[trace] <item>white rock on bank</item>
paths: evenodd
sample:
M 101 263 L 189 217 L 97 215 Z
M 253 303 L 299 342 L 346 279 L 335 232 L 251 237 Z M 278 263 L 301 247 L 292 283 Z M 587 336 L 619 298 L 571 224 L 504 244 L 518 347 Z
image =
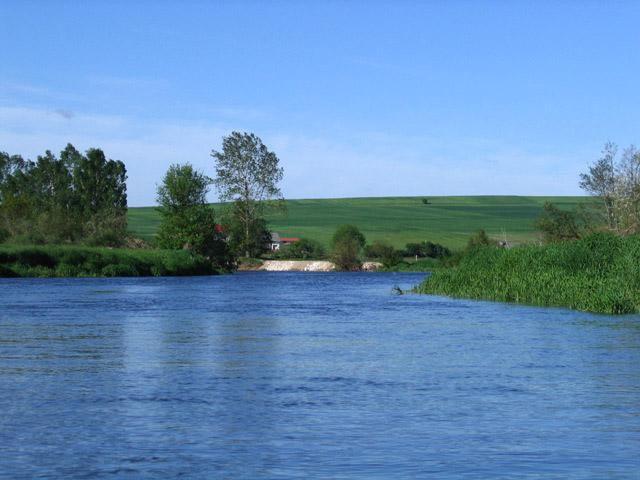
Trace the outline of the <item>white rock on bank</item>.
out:
M 326 261 L 308 261 L 286 260 L 266 260 L 259 269 L 267 271 L 311 271 L 323 272 L 336 270 L 333 263 Z
M 270 271 L 295 271 L 318 272 L 327 272 L 335 270 L 335 266 L 332 262 L 326 261 L 311 261 L 289 260 L 265 260 L 259 270 Z M 382 267 L 382 264 L 378 262 L 364 262 L 362 266 L 362 271 L 375 271 Z

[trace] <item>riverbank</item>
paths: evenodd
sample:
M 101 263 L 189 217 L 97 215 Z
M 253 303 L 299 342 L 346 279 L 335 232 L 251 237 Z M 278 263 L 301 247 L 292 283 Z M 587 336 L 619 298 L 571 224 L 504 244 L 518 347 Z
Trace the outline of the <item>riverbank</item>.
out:
M 241 263 L 239 270 L 246 271 L 292 272 L 324 272 L 335 271 L 336 267 L 332 262 L 321 260 L 265 260 L 263 261 L 256 261 Z M 375 271 L 382 268 L 382 264 L 378 262 L 364 262 L 362 266 L 362 271 Z
M 600 313 L 613 314 L 640 313 L 640 236 L 620 237 L 609 234 L 594 234 L 577 241 L 543 246 L 530 245 L 509 249 L 493 247 L 484 247 L 473 250 L 464 255 L 458 264 L 452 267 L 438 269 L 415 289 L 419 293 L 443 295 L 453 297 L 499 301 L 543 306 L 566 307 L 572 309 Z
M 68 245 L 20 246 L 0 245 L 0 277 L 116 277 L 209 275 L 219 273 L 207 259 L 183 250 L 133 249 L 76 246 Z

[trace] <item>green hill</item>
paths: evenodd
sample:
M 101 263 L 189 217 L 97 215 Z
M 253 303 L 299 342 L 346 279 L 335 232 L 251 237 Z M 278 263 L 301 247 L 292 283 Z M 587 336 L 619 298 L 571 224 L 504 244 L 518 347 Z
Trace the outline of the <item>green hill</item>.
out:
M 270 228 L 284 236 L 309 237 L 327 244 L 336 226 L 343 223 L 350 223 L 360 227 L 369 242 L 376 240 L 387 240 L 399 248 L 408 243 L 426 240 L 441 243 L 453 248 L 464 245 L 469 235 L 481 228 L 485 229 L 491 236 L 502 239 L 504 232 L 510 242 L 521 242 L 534 239 L 536 234 L 533 228 L 533 222 L 545 201 L 551 201 L 563 208 L 573 208 L 579 203 L 586 201 L 585 197 L 473 196 L 449 197 L 428 197 L 429 204 L 423 204 L 423 197 L 388 197 L 286 200 L 287 213 L 268 216 Z M 160 218 L 154 207 L 129 208 L 129 228 L 134 235 L 147 239 L 152 239 Z M 223 205 L 213 204 L 214 209 L 219 209 Z

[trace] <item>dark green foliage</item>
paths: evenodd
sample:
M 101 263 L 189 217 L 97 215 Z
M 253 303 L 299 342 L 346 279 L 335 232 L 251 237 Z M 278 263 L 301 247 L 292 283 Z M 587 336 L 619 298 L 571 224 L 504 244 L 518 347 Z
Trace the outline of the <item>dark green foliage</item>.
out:
M 595 233 L 576 241 L 537 246 L 531 245 L 508 249 L 485 246 L 468 250 L 455 267 L 438 269 L 417 288 L 418 292 L 469 298 L 513 302 L 545 306 L 555 306 L 608 314 L 633 313 L 640 311 L 640 236 L 618 237 L 611 234 Z
M 562 210 L 558 208 L 550 202 L 546 202 L 540 215 L 537 219 L 535 223 L 536 228 L 543 234 L 545 241 L 550 242 L 554 242 L 571 240 L 575 240 L 581 237 L 583 229 L 579 226 L 577 214 L 575 212 Z
M 0 264 L 0 278 L 11 278 L 16 277 L 19 275 L 18 274 L 8 267 Z
M 441 258 L 450 256 L 451 252 L 448 248 L 442 245 L 428 241 L 426 241 L 419 243 L 407 243 L 403 254 L 410 257 L 416 257 L 422 258 L 426 257 L 435 258 Z
M 361 245 L 354 237 L 345 237 L 335 242 L 331 254 L 331 260 L 335 265 L 337 270 L 344 271 L 357 271 L 361 269 L 362 263 L 359 256 Z
M 268 228 L 266 221 L 262 218 L 255 218 L 248 222 L 242 221 L 243 214 L 237 210 L 242 209 L 242 202 L 235 202 L 228 207 L 223 217 L 222 222 L 231 252 L 237 257 L 241 256 L 258 257 L 267 251 L 271 240 L 271 233 Z
M 366 241 L 365 237 L 356 226 L 351 225 L 347 224 L 343 224 L 338 226 L 333 234 L 331 243 L 334 247 L 339 243 L 346 240 L 354 240 L 358 244 L 359 248 L 364 248 Z
M 274 258 L 288 259 L 311 260 L 311 259 L 318 260 L 324 258 L 326 254 L 323 245 L 313 239 L 301 238 L 300 240 L 294 243 L 281 247 L 281 249 L 274 253 Z
M 384 241 L 376 240 L 371 244 L 364 246 L 364 257 L 372 259 L 377 259 L 381 258 L 390 247 L 392 248 L 390 244 Z
M 15 258 L 16 262 L 26 266 L 40 266 L 48 268 L 54 268 L 58 262 L 52 255 L 41 249 L 33 248 L 17 251 Z
M 390 268 L 398 264 L 402 261 L 402 251 L 396 249 L 389 243 L 381 241 L 375 241 L 374 243 L 365 247 L 364 252 L 366 257 L 371 258 L 380 259 L 385 268 Z
M 388 246 L 391 248 L 386 249 L 381 258 L 380 258 L 382 263 L 385 268 L 390 268 L 395 266 L 402 262 L 402 252 L 399 250 L 397 250 L 391 246 Z
M 206 275 L 219 273 L 209 260 L 202 256 L 183 250 L 175 251 L 165 250 L 119 249 L 70 246 L 0 246 L 0 277 L 16 276 L 55 277 L 95 276 L 151 276 Z
M 191 164 L 179 165 L 175 164 L 170 167 L 157 191 L 157 200 L 160 205 L 159 210 L 162 216 L 162 221 L 159 227 L 156 243 L 160 248 L 171 249 L 185 249 L 207 257 L 219 268 L 227 269 L 231 267 L 232 261 L 224 236 L 216 227 L 214 212 L 207 204 L 206 197 L 211 180 L 207 177 L 193 168 Z
M 127 224 L 126 170 L 123 162 L 108 160 L 100 149 L 91 149 L 83 156 L 72 146 L 68 144 L 57 159 L 49 150 L 34 162 L 0 152 L 0 228 L 4 233 L 2 237 L 34 243 L 51 243 L 85 241 L 92 244 L 119 245 L 125 239 Z
M 429 199 L 427 198 L 422 198 L 422 204 L 427 205 L 431 204 L 430 203 Z
M 332 238 L 332 244 L 331 261 L 336 265 L 336 269 L 346 271 L 355 271 L 360 269 L 362 265 L 360 257 L 360 252 L 366 242 L 364 235 L 360 232 L 358 228 L 352 225 L 339 225 Z

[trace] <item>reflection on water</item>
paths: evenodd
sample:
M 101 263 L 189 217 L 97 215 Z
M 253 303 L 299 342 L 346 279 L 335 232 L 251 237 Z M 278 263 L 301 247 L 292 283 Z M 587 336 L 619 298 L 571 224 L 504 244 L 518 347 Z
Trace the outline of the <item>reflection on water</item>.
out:
M 640 320 L 637 316 L 609 317 L 574 312 L 411 295 L 393 296 L 391 286 L 409 287 L 422 279 L 418 274 L 324 274 L 251 273 L 211 278 L 0 280 L 0 478 L 66 477 L 73 478 L 413 478 L 638 478 L 640 442 Z

